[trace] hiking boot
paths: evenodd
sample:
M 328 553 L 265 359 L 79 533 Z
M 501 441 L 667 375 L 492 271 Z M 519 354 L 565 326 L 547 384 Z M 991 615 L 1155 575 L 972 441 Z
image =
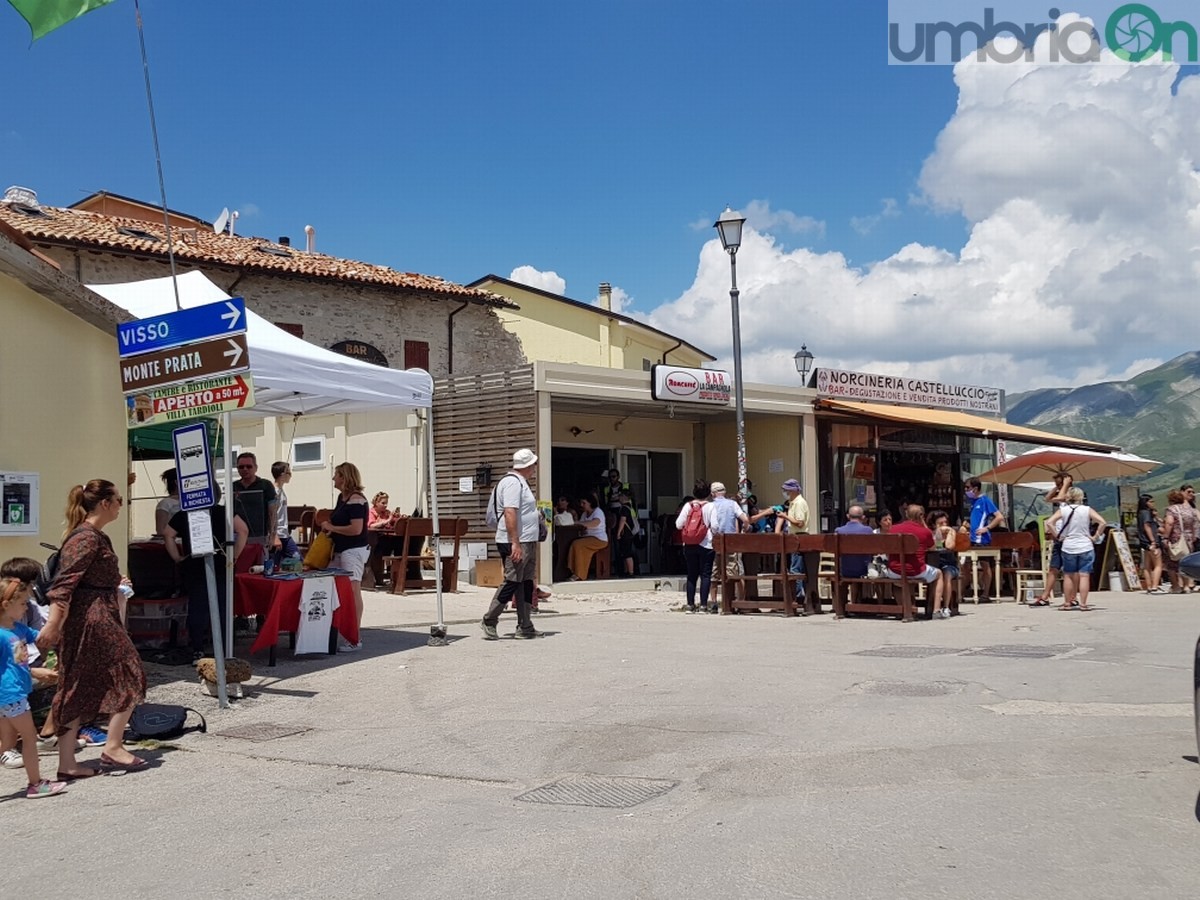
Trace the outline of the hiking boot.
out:
M 496 627 L 485 622 L 481 621 L 481 628 L 484 634 L 484 639 L 491 641 L 498 640 L 499 638 Z

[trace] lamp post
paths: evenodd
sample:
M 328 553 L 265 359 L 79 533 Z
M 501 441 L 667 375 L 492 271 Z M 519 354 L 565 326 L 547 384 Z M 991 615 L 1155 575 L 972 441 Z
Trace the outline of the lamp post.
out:
M 734 371 L 734 384 L 738 465 L 739 503 L 745 510 L 748 496 L 747 471 L 740 331 L 739 298 L 736 276 L 736 255 L 741 243 L 742 227 L 746 219 L 728 206 L 713 225 L 718 231 L 725 251 L 730 255 L 731 283 L 730 295 L 733 327 L 732 332 Z
M 802 383 L 807 385 L 814 358 L 812 353 L 807 350 L 806 344 L 802 344 L 802 348 L 794 356 L 795 363 L 797 372 L 801 375 Z

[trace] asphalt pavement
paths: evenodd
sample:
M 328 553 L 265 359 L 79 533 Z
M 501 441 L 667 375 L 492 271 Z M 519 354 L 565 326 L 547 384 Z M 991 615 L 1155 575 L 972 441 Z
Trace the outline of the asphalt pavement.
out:
M 363 652 L 296 659 L 285 649 L 275 670 L 259 657 L 245 697 L 225 712 L 199 693 L 190 669 L 151 666 L 151 698 L 186 703 L 206 712 L 210 730 L 144 751 L 153 769 L 76 783 L 66 795 L 35 804 L 22 798 L 23 772 L 0 770 L 0 806 L 13 895 L 111 893 L 116 896 L 657 898 L 692 897 L 931 898 L 1183 898 L 1196 892 L 1200 775 L 1191 708 L 1191 661 L 1200 623 L 1200 595 L 1094 594 L 1097 611 L 1084 613 L 1001 604 L 966 605 L 960 618 L 933 621 L 685 615 L 673 590 L 598 595 L 588 589 L 555 599 L 534 619 L 544 638 L 517 642 L 511 613 L 501 621 L 501 641 L 485 642 L 477 625 L 489 592 L 475 588 L 446 598 L 449 645 L 427 646 L 434 597 L 368 593 Z

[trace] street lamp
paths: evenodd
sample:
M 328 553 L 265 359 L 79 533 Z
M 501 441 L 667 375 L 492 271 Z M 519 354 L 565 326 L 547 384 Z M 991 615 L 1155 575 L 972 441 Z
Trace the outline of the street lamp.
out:
M 812 366 L 814 357 L 812 353 L 808 351 L 806 345 L 802 344 L 801 350 L 796 353 L 794 357 L 797 372 L 801 375 L 802 382 L 807 385 L 808 379 Z
M 746 508 L 748 489 L 741 355 L 739 299 L 736 276 L 736 255 L 741 243 L 742 227 L 746 219 L 728 206 L 713 225 L 718 231 L 724 248 L 729 255 L 731 268 L 731 284 L 730 295 L 733 327 L 732 332 L 734 368 L 734 392 L 735 396 L 739 501 L 742 507 Z

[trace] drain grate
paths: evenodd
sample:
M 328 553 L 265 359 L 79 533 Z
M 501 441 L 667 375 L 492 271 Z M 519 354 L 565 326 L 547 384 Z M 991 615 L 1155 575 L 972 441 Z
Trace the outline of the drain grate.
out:
M 995 645 L 987 647 L 973 648 L 964 655 L 971 656 L 984 656 L 1009 658 L 1048 659 L 1075 649 L 1075 645 Z
M 880 657 L 917 659 L 941 655 L 957 654 L 964 652 L 962 648 L 952 648 L 925 646 L 891 645 L 868 650 L 856 651 L 853 655 Z
M 548 804 L 582 806 L 598 808 L 621 809 L 632 807 L 665 794 L 677 786 L 679 782 L 673 780 L 633 777 L 582 775 L 570 775 L 515 797 L 519 801 Z
M 865 682 L 855 685 L 853 689 L 866 694 L 907 697 L 929 697 L 942 696 L 961 692 L 963 685 L 957 682 L 949 682 L 934 681 L 930 682 Z
M 273 723 L 254 723 L 237 726 L 215 734 L 219 736 L 259 742 L 268 741 L 304 733 L 312 729 L 305 726 L 289 725 Z

